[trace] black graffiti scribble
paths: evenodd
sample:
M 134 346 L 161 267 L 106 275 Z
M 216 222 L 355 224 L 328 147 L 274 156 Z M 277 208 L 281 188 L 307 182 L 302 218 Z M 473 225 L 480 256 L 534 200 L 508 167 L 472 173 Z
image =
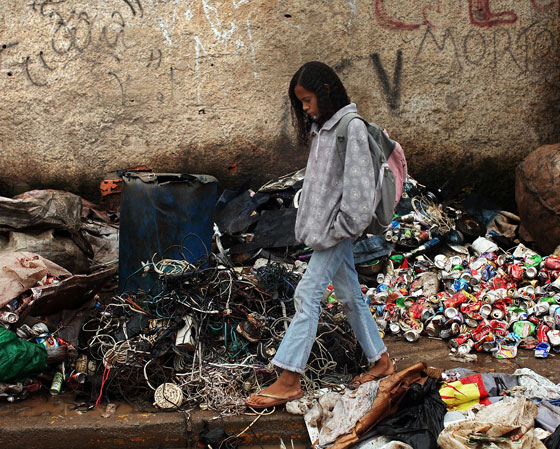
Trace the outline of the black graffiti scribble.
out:
M 66 0 L 47 0 L 41 1 L 33 0 L 33 3 L 27 5 L 32 7 L 33 11 L 37 11 L 37 7 L 39 7 L 39 11 L 42 16 L 44 17 L 48 15 L 51 16 L 52 12 L 47 14 L 46 7 L 60 4 L 65 3 Z
M 29 70 L 29 65 L 30 57 L 28 56 L 24 59 L 23 63 L 25 71 L 26 76 L 31 83 L 36 86 L 41 87 L 46 86 L 47 82 L 42 83 L 35 80 L 32 77 Z
M 87 13 L 83 12 L 79 13 L 76 18 L 76 26 L 69 26 L 69 23 L 74 19 L 76 14 L 73 10 L 67 20 L 65 19 L 56 11 L 50 15 L 56 15 L 58 18 L 56 23 L 57 27 L 54 32 L 51 41 L 51 47 L 58 55 L 63 55 L 69 52 L 74 48 L 81 53 L 91 44 L 91 22 Z M 87 30 L 87 34 L 83 43 L 79 42 L 78 32 L 81 25 L 85 26 Z M 67 42 L 62 45 L 57 43 L 59 40 L 57 36 L 62 31 L 62 41 L 66 40 Z
M 121 93 L 121 105 L 124 106 L 125 104 L 125 92 L 124 87 L 120 79 L 117 74 L 111 71 L 107 73 L 109 74 L 107 75 L 111 75 L 115 78 L 118 83 L 120 87 Z
M 16 46 L 20 43 L 18 42 L 10 42 L 12 43 L 2 44 L 0 48 L 0 53 L 5 50 L 12 47 Z
M 130 8 L 133 15 L 134 16 L 136 16 L 137 13 L 132 3 L 136 3 L 136 4 L 138 7 L 140 13 L 140 17 L 143 17 L 143 8 L 141 3 L 140 0 L 136 0 L 132 2 L 129 0 L 123 0 Z
M 379 79 L 382 85 L 389 107 L 395 111 L 399 109 L 400 101 L 400 85 L 403 61 L 402 60 L 402 52 L 399 48 L 397 51 L 397 58 L 393 75 L 393 85 L 391 86 L 388 75 L 381 62 L 380 56 L 377 52 L 370 55 L 370 56 L 376 70 Z
M 44 67 L 50 71 L 53 71 L 57 68 L 49 66 L 45 60 L 44 57 L 43 51 L 40 51 L 39 53 L 39 57 Z
M 446 47 L 448 39 L 453 47 L 454 54 L 456 61 L 460 70 L 464 69 L 461 63 L 459 52 L 459 49 L 457 45 L 451 28 L 447 28 L 444 33 L 441 43 L 439 43 L 431 27 L 427 27 L 422 40 L 415 57 L 414 62 L 416 63 L 419 57 L 422 52 L 428 36 L 432 39 L 437 48 L 441 53 Z
M 116 48 L 118 43 L 119 37 L 124 36 L 125 23 L 124 19 L 120 11 L 114 11 L 111 17 L 112 21 L 111 24 L 103 26 L 102 33 L 103 37 L 107 46 L 112 49 Z M 113 39 L 109 39 L 108 35 L 110 30 L 110 25 L 117 25 L 120 29 L 114 33 Z
M 161 49 L 157 49 L 154 53 L 154 51 L 155 50 L 151 49 L 150 57 L 146 66 L 148 69 L 151 65 L 153 61 L 156 69 L 160 67 L 162 59 L 162 53 Z

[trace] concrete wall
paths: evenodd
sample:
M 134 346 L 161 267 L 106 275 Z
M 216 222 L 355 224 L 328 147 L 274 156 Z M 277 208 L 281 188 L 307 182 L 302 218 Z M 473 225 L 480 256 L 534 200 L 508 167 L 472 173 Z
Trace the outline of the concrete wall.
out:
M 160 172 L 208 173 L 218 177 L 223 185 L 234 186 L 253 176 L 253 188 L 273 177 L 304 166 L 307 152 L 295 147 L 286 88 L 292 75 L 305 60 L 318 59 L 335 66 L 363 115 L 385 126 L 407 151 L 411 173 L 422 182 L 480 185 L 512 198 L 513 167 L 540 144 L 560 141 L 559 111 L 560 97 L 560 0 L 552 0 L 220 0 L 9 0 L 0 2 L 0 194 L 9 195 L 31 187 L 58 187 L 94 197 L 99 183 L 109 171 L 144 164 Z

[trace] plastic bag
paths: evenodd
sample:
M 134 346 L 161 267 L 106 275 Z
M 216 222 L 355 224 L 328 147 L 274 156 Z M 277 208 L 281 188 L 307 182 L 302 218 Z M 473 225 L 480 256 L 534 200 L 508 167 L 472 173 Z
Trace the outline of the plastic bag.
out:
M 47 352 L 43 346 L 25 341 L 16 336 L 16 334 L 6 329 L 0 328 L 0 382 L 22 379 L 26 375 L 39 373 L 46 368 Z
M 546 438 L 543 442 L 545 445 L 547 449 L 559 449 L 560 447 L 560 426 L 558 426 L 554 432 L 553 434 Z
M 447 408 L 440 396 L 437 384 L 437 379 L 429 378 L 423 385 L 416 383 L 412 384 L 403 399 L 397 412 L 381 421 L 373 430 L 362 437 L 361 441 L 376 435 L 380 435 L 409 444 L 415 449 L 436 449 L 438 436 L 444 427 L 443 423 Z

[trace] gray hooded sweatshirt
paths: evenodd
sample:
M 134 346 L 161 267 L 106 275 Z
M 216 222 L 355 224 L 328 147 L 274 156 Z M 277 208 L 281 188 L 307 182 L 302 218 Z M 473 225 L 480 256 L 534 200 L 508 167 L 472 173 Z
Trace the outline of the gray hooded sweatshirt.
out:
M 310 150 L 295 227 L 296 239 L 315 250 L 324 250 L 347 238 L 357 238 L 370 223 L 373 216 L 373 209 L 375 190 L 375 176 L 368 143 L 366 125 L 360 120 L 351 120 L 348 127 L 346 157 L 343 165 L 336 147 L 336 125 L 347 112 L 357 112 L 356 104 L 352 103 L 338 110 L 320 129 L 316 123 L 312 124 L 311 133 L 312 138 Z

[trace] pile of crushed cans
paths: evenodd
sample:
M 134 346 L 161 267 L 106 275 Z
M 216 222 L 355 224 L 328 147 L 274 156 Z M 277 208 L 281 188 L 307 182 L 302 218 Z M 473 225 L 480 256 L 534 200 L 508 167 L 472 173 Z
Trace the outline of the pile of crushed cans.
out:
M 451 351 L 461 356 L 477 351 L 489 352 L 498 358 L 516 358 L 518 348 L 535 350 L 535 357 L 546 358 L 551 352 L 560 353 L 560 257 L 554 256 L 543 257 L 519 243 L 512 253 L 502 250 L 485 237 L 479 237 L 470 247 L 469 254 L 436 254 L 430 258 L 423 253 L 413 258 L 414 253 L 393 254 L 386 263 L 384 269 L 377 274 L 377 287 L 363 287 L 366 299 L 382 333 L 400 335 L 410 342 L 417 341 L 421 335 L 449 340 Z M 438 243 L 433 238 L 420 247 L 422 251 Z M 389 229 L 387 238 L 393 233 Z

